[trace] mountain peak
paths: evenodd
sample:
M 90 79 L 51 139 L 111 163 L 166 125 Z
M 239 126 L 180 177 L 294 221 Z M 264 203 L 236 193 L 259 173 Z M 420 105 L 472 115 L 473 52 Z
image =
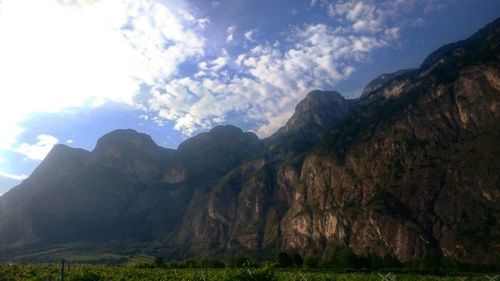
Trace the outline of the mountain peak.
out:
M 417 70 L 415 69 L 405 69 L 390 73 L 385 73 L 380 75 L 367 84 L 364 88 L 361 95 L 361 98 L 363 98 L 378 90 L 382 88 L 392 81 L 393 81 L 399 77 L 401 77 L 406 74 L 407 74 Z
M 242 134 L 243 132 L 241 129 L 235 126 L 231 125 L 219 125 L 214 127 L 207 133 L 212 134 L 226 134 L 235 135 Z
M 105 147 L 110 146 L 116 146 L 133 148 L 138 149 L 142 148 L 157 147 L 157 145 L 148 134 L 140 133 L 132 129 L 118 129 L 106 134 L 100 138 L 97 142 L 95 150 L 97 151 Z
M 344 102 L 345 100 L 343 96 L 339 92 L 335 91 L 330 91 L 314 90 L 309 92 L 303 100 L 296 105 L 295 112 L 296 114 L 300 114 L 301 112 L 309 110 L 313 110 L 327 103 L 337 102 Z
M 327 91 L 316 90 L 309 92 L 303 100 L 296 105 L 295 111 L 284 127 L 280 128 L 271 138 L 279 137 L 287 134 L 301 132 L 302 136 L 308 138 L 313 137 L 319 137 L 336 121 L 343 117 L 350 107 L 350 103 L 339 93 L 335 91 Z
M 130 129 L 118 129 L 103 136 L 98 140 L 95 148 L 93 151 L 94 157 L 107 161 L 111 160 L 130 159 L 143 158 L 156 159 L 160 156 L 158 154 L 161 149 L 152 139 L 149 135 Z
M 221 145 L 225 142 L 231 140 L 239 140 L 244 141 L 259 142 L 258 137 L 254 133 L 248 132 L 244 132 L 239 128 L 232 125 L 220 125 L 213 128 L 208 132 L 202 133 L 195 136 L 187 140 L 180 144 L 178 150 L 181 151 L 185 151 L 195 149 L 199 149 L 208 145 L 210 146 L 214 145 L 217 146 Z

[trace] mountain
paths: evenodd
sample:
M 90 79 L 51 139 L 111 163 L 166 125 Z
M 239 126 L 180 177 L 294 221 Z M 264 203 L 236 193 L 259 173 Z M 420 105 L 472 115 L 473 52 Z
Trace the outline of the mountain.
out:
M 417 69 L 405 69 L 403 70 L 397 71 L 393 73 L 385 73 L 373 80 L 367 85 L 365 87 L 362 92 L 361 97 L 362 98 L 363 98 L 372 93 L 375 92 L 383 87 L 387 88 L 388 84 L 392 82 L 399 80 L 395 78 L 400 78 L 405 75 L 411 75 L 411 73 L 417 71 Z
M 221 126 L 187 140 L 176 150 L 160 148 L 149 136 L 130 130 L 117 130 L 102 137 L 92 152 L 57 145 L 29 178 L 0 198 L 0 260 L 50 260 L 59 249 L 117 253 L 123 256 L 145 253 L 173 258 L 215 255 L 221 256 L 252 255 L 266 258 L 280 251 L 297 252 L 304 256 L 315 256 L 327 260 L 347 249 L 358 255 L 392 256 L 404 262 L 416 260 L 437 254 L 463 262 L 499 264 L 500 258 L 500 203 L 500 108 L 500 20 L 496 20 L 466 40 L 447 45 L 432 53 L 419 68 L 382 75 L 367 85 L 361 97 L 355 100 L 346 100 L 338 92 L 312 91 L 297 106 L 291 119 L 271 137 L 261 140 L 255 135 L 232 126 Z

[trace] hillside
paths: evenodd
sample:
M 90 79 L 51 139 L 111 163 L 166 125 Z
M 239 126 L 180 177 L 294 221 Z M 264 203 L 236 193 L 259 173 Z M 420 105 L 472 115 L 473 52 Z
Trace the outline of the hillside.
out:
M 358 255 L 392 256 L 404 262 L 421 259 L 435 253 L 468 263 L 498 263 L 500 259 L 500 173 L 500 45 L 500 20 L 496 20 L 466 40 L 444 46 L 431 54 L 419 68 L 384 75 L 369 83 L 358 100 L 346 100 L 337 92 L 313 91 L 299 104 L 290 120 L 271 137 L 260 141 L 256 135 L 231 126 L 220 126 L 185 141 L 175 150 L 158 147 L 148 135 L 131 130 L 116 130 L 99 139 L 93 152 L 57 145 L 29 178 L 0 198 L 0 260 L 23 259 L 23 255 L 60 247 L 124 254 L 145 253 L 176 258 L 213 255 L 231 256 L 244 254 L 265 257 L 280 251 L 297 252 L 304 256 L 315 256 L 326 259 L 348 248 Z

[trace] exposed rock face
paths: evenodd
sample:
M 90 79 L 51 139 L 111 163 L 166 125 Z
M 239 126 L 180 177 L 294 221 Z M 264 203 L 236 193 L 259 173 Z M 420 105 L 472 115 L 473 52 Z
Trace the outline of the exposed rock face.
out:
M 457 50 L 446 50 L 443 57 L 434 59 L 435 64 L 425 63 L 417 70 L 405 71 L 377 79 L 349 113 L 338 122 L 332 121 L 333 129 L 312 149 L 308 148 L 305 156 L 299 153 L 304 148 L 295 146 L 283 156 L 276 152 L 283 144 L 272 136 L 267 155 L 247 163 L 226 177 L 209 195 L 206 212 L 185 229 L 198 229 L 197 235 L 190 237 L 200 251 L 214 242 L 225 251 L 240 249 L 260 250 L 278 248 L 295 250 L 304 253 L 329 254 L 330 250 L 340 245 L 352 248 L 357 254 L 392 254 L 403 262 L 423 257 L 431 250 L 441 251 L 444 255 L 471 262 L 495 260 L 498 256 L 499 229 L 498 224 L 499 178 L 498 174 L 500 149 L 493 144 L 500 141 L 498 102 L 500 98 L 499 77 L 498 21 L 470 39 L 453 45 Z M 298 123 L 295 118 L 304 106 L 298 106 L 295 116 L 276 135 L 290 132 Z
M 344 99 L 338 92 L 332 91 L 324 91 L 316 90 L 309 93 L 296 107 L 293 115 L 284 126 L 266 140 L 269 145 L 268 150 L 272 151 L 291 152 L 305 151 L 318 141 L 331 126 L 343 118 L 350 109 L 355 105 L 356 101 Z
M 404 69 L 406 70 L 402 70 L 392 73 L 385 73 L 381 75 L 369 83 L 363 90 L 360 98 L 364 98 L 368 95 L 382 88 L 382 87 L 389 88 L 388 85 L 389 82 L 393 82 L 397 78 L 401 78 L 401 77 L 406 75 L 410 76 L 412 71 L 413 72 L 414 72 L 418 69 Z
M 244 252 L 267 256 L 280 249 L 327 257 L 339 247 L 348 247 L 358 254 L 393 255 L 403 262 L 418 259 L 435 250 L 465 262 L 498 262 L 500 238 L 499 218 L 500 214 L 500 58 L 500 21 L 497 20 L 467 40 L 448 45 L 431 54 L 418 69 L 381 76 L 368 85 L 359 100 L 346 100 L 336 92 L 312 91 L 296 108 L 295 113 L 285 126 L 268 139 L 262 140 L 233 126 L 219 127 L 186 141 L 176 151 L 158 147 L 149 136 L 130 130 L 118 130 L 100 138 L 94 151 L 89 152 L 58 145 L 27 180 L 0 198 L 0 248 L 5 250 L 0 258 L 11 258 L 16 253 L 6 249 L 48 248 L 66 242 L 98 242 L 103 245 L 125 240 L 155 246 L 154 251 L 175 257 L 212 254 L 225 255 Z
M 351 103 L 343 98 L 338 92 L 331 92 L 316 90 L 311 92 L 296 106 L 294 114 L 288 121 L 285 126 L 279 129 L 271 138 L 298 133 L 310 135 L 319 138 L 331 127 L 333 123 L 343 118 L 350 108 Z

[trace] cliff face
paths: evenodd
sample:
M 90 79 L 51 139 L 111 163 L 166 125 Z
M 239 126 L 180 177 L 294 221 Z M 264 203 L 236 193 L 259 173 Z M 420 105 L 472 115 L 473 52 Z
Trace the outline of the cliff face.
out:
M 430 249 L 438 249 L 448 256 L 473 261 L 495 253 L 496 244 L 500 241 L 498 223 L 499 175 L 498 146 L 500 122 L 498 105 L 500 89 L 498 69 L 485 65 L 464 69 L 453 82 L 444 84 L 438 82 L 403 91 L 397 99 L 408 98 L 406 105 L 398 104 L 397 111 L 384 112 L 389 101 L 384 100 L 381 109 L 369 112 L 366 120 L 358 119 L 360 113 L 354 111 L 342 125 L 349 126 L 357 123 L 370 131 L 336 129 L 318 145 L 317 149 L 307 156 L 301 168 L 299 181 L 304 183 L 304 190 L 295 194 L 292 204 L 282 225 L 285 239 L 284 246 L 294 248 L 322 247 L 325 242 L 342 243 L 350 247 L 357 253 L 373 252 L 379 254 L 392 253 L 405 262 L 424 256 Z M 380 119 L 375 117 L 389 113 L 388 119 Z M 360 101 L 372 106 L 375 101 Z M 345 138 L 345 143 L 339 143 L 339 139 Z
M 186 141 L 176 151 L 159 147 L 146 135 L 130 130 L 118 130 L 101 138 L 92 152 L 57 145 L 29 179 L 0 198 L 0 248 L 50 248 L 62 243 L 93 242 L 103 245 L 124 240 L 155 246 L 155 252 L 177 257 L 208 255 L 227 255 L 244 252 L 266 256 L 280 249 L 329 258 L 338 248 L 349 247 L 357 254 L 393 255 L 402 261 L 418 260 L 432 251 L 467 262 L 498 262 L 500 237 L 499 217 L 500 213 L 500 72 L 500 22 L 498 20 L 466 40 L 445 46 L 430 55 L 418 69 L 387 74 L 369 83 L 359 100 L 346 100 L 336 92 L 313 91 L 298 105 L 292 118 L 270 138 L 263 140 L 232 126 L 219 127 Z M 12 253 L 4 250 L 3 259 L 12 257 Z
M 444 47 L 431 55 L 419 69 L 400 72 L 377 79 L 368 87 L 353 109 L 338 122 L 332 121 L 329 133 L 314 147 L 302 155 L 299 149 L 280 158 L 271 148 L 263 157 L 245 164 L 224 178 L 211 193 L 204 214 L 186 229 L 198 229 L 192 238 L 200 249 L 214 241 L 226 251 L 237 249 L 265 249 L 282 248 L 309 254 L 329 255 L 340 246 L 349 247 L 359 254 L 393 255 L 402 261 L 420 259 L 433 250 L 465 262 L 492 261 L 498 258 L 499 227 L 498 223 L 500 186 L 499 167 L 500 114 L 499 110 L 500 90 L 499 54 L 498 49 L 499 31 L 497 22 L 467 40 Z M 297 112 L 285 127 L 276 134 L 291 132 L 290 124 L 300 124 Z M 279 147 L 271 142 L 277 139 L 271 138 L 270 148 Z

